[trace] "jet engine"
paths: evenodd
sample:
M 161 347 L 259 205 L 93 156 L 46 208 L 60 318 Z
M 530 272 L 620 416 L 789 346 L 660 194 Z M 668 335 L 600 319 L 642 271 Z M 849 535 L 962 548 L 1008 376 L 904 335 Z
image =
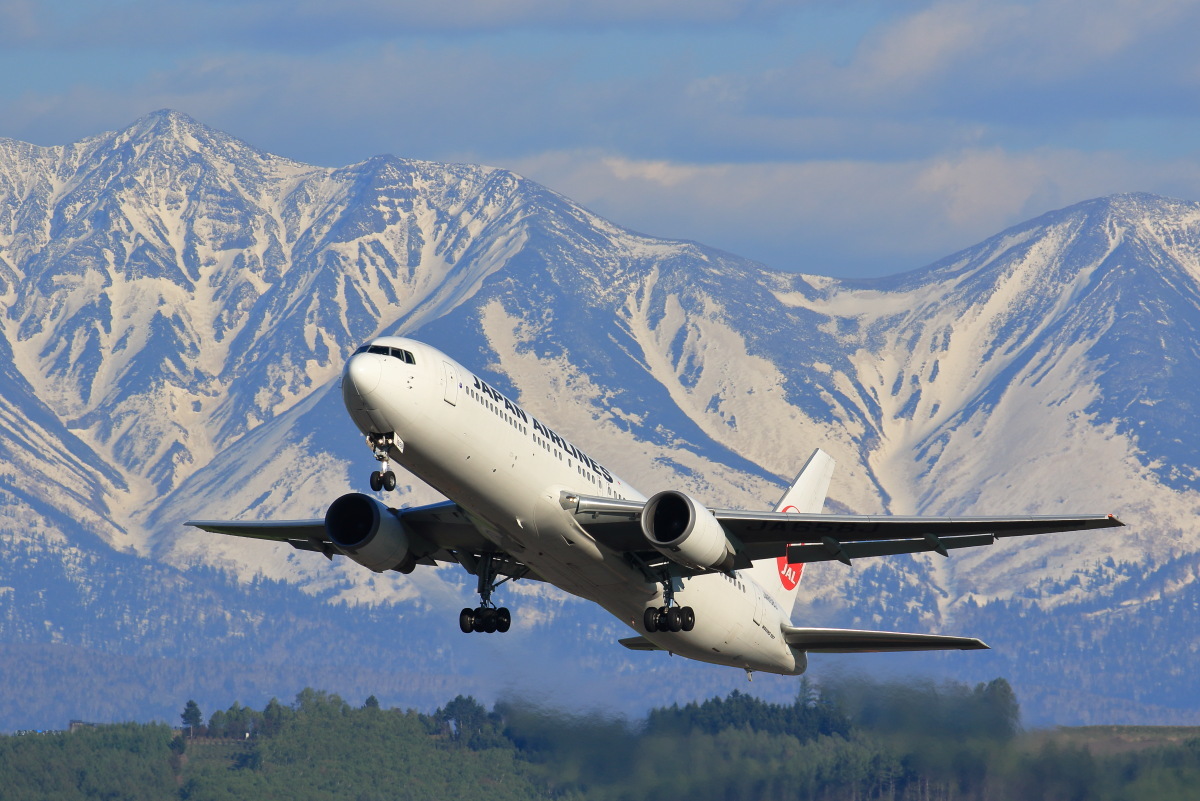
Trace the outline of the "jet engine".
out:
M 723 528 L 704 506 L 686 494 L 676 491 L 664 491 L 654 495 L 646 502 L 641 515 L 642 532 L 650 545 L 669 559 L 689 568 L 730 570 L 734 561 L 734 552 Z
M 407 573 L 413 569 L 414 563 L 410 553 L 409 537 L 402 523 L 387 506 L 368 496 L 358 493 L 350 493 L 340 497 L 331 504 L 325 516 L 326 533 L 337 549 L 354 561 L 376 572 L 392 569 Z

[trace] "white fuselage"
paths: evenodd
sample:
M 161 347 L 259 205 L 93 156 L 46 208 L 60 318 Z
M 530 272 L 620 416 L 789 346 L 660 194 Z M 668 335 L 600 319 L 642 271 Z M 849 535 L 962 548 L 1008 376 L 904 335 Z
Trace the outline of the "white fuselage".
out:
M 663 605 L 663 589 L 619 554 L 596 542 L 559 503 L 564 491 L 580 495 L 645 500 L 644 496 L 602 465 L 441 352 L 414 340 L 386 336 L 370 344 L 412 353 L 412 363 L 385 353 L 358 352 L 349 359 L 343 377 L 343 394 L 349 414 L 363 434 L 394 433 L 398 440 L 388 456 L 468 511 L 488 540 L 524 563 L 541 578 L 570 593 L 596 603 L 664 650 L 694 659 L 759 671 L 789 674 L 802 673 L 806 661 L 784 642 L 780 627 L 790 622 L 788 612 L 745 571 L 730 575 L 715 573 L 678 580 L 674 597 L 678 604 L 695 609 L 696 623 L 693 631 L 645 633 L 640 625 L 645 608 Z

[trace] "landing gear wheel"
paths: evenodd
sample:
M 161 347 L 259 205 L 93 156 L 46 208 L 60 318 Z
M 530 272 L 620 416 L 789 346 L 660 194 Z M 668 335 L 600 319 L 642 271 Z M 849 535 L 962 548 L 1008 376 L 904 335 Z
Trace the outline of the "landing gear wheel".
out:
M 696 619 L 694 611 L 689 605 L 680 610 L 681 615 L 682 631 L 689 632 L 693 630 L 695 625 Z
M 373 471 L 370 476 L 370 486 L 373 492 L 378 492 L 384 487 L 384 479 L 380 471 Z
M 396 489 L 397 479 L 395 473 L 389 470 L 382 474 L 382 478 L 381 482 L 383 490 L 390 492 Z
M 496 607 L 490 599 L 498 584 L 524 576 L 528 570 L 514 571 L 515 564 L 491 551 L 485 551 L 477 555 L 478 561 L 469 570 L 478 578 L 477 589 L 480 600 L 479 606 L 474 609 L 463 609 L 460 615 L 460 627 L 464 632 L 503 633 L 509 631 L 512 623 L 511 612 L 505 607 Z M 498 573 L 508 575 L 498 583 L 495 578 Z
M 644 629 L 649 633 L 654 633 L 658 631 L 659 609 L 650 607 L 645 610 L 643 618 Z
M 665 616 L 666 629 L 672 632 L 678 632 L 682 630 L 682 617 L 678 607 L 672 607 L 667 612 Z

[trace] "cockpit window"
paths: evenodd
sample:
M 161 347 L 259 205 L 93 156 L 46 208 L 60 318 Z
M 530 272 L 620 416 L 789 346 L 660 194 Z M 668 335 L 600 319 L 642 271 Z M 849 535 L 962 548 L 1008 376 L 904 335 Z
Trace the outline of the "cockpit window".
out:
M 366 352 L 383 355 L 390 356 L 408 364 L 417 364 L 414 355 L 410 352 L 403 349 L 380 345 L 364 345 L 354 352 L 357 354 Z

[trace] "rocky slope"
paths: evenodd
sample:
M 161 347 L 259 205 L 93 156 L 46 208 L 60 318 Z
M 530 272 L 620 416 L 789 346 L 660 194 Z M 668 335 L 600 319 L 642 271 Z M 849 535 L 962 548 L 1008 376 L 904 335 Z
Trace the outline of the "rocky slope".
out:
M 180 593 L 204 585 L 204 615 L 227 621 L 210 638 L 227 645 L 249 636 L 242 616 L 282 620 L 298 589 L 357 627 L 367 603 L 405 616 L 404 635 L 422 641 L 430 673 L 462 677 L 461 655 L 483 647 L 453 637 L 452 614 L 466 593 L 452 570 L 386 577 L 284 549 L 181 531 L 188 516 L 309 516 L 350 486 L 361 489 L 373 461 L 340 409 L 337 375 L 348 352 L 373 334 L 401 333 L 426 339 L 481 373 L 645 490 L 681 487 L 716 505 L 766 506 L 815 446 L 838 459 L 830 507 L 865 512 L 922 513 L 1115 512 L 1132 525 L 1116 532 L 1044 537 L 964 554 L 814 566 L 806 575 L 798 619 L 971 632 L 988 639 L 1019 617 L 1026 633 L 984 664 L 1038 688 L 1045 718 L 1085 719 L 1086 693 L 1105 695 L 1122 719 L 1191 713 L 1200 699 L 1166 679 L 1197 642 L 1185 620 L 1162 611 L 1195 593 L 1199 462 L 1195 441 L 1200 307 L 1200 204 L 1136 195 L 1099 199 L 1045 215 L 922 270 L 866 283 L 779 273 L 699 244 L 662 240 L 618 228 L 545 188 L 503 170 L 379 157 L 340 169 L 315 168 L 271 156 L 175 112 L 158 112 L 123 130 L 55 149 L 0 141 L 0 446 L 5 540 L 24 555 L 5 568 L 11 603 L 2 639 L 14 646 L 100 647 L 118 659 L 137 652 L 185 661 L 197 644 L 159 649 L 161 608 L 115 591 L 112 602 L 145 625 L 80 633 L 67 620 L 92 614 L 86 594 L 55 612 L 30 601 L 104 571 L 108 553 L 176 578 Z M 608 647 L 621 627 L 545 588 L 514 586 L 527 633 L 486 649 L 543 649 L 564 666 L 586 657 L 602 676 L 623 664 L 654 677 L 665 666 Z M 1095 666 L 1097 649 L 1119 654 L 1130 621 L 1141 615 L 1177 621 L 1137 645 L 1143 676 L 1161 675 L 1165 703 L 1147 699 L 1132 666 Z M 260 610 L 198 565 L 279 581 Z M 1063 661 L 1088 667 L 1087 678 L 1037 683 Z M 681 693 L 710 691 L 727 680 L 702 667 Z M 1063 629 L 1094 634 L 1062 653 Z M 430 489 L 409 484 L 403 501 L 432 500 Z M 266 666 L 267 656 L 251 648 L 247 662 Z M 941 665 L 949 671 L 975 670 L 962 660 Z

